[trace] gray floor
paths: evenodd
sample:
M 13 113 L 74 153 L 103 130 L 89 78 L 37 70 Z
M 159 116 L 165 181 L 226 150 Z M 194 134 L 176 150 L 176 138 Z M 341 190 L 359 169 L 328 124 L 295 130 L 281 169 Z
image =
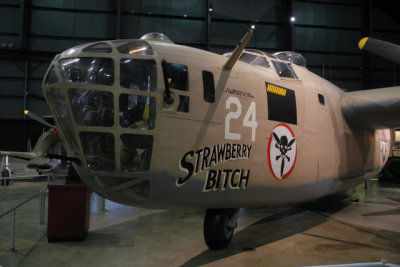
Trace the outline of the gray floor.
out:
M 106 212 L 102 211 L 99 197 L 93 194 L 91 204 L 91 217 L 89 234 L 84 242 L 70 242 L 48 243 L 46 236 L 46 225 L 38 225 L 39 215 L 39 201 L 35 199 L 17 211 L 16 253 L 8 252 L 10 245 L 10 216 L 0 217 L 0 265 L 5 267 L 14 266 L 196 266 L 200 265 L 213 266 L 292 266 L 349 263 L 356 262 L 375 262 L 385 259 L 389 262 L 400 264 L 400 184 L 380 184 L 376 181 L 371 181 L 367 190 L 361 185 L 355 189 L 350 198 L 340 201 L 327 201 L 292 207 L 274 207 L 258 209 L 241 209 L 238 228 L 229 247 L 219 252 L 209 251 L 204 243 L 202 232 L 204 212 L 199 210 L 174 211 L 149 210 L 126 206 L 106 201 Z M 0 186 L 0 213 L 32 194 L 46 188 L 46 182 L 13 182 L 7 189 L 7 194 Z M 359 202 L 351 201 L 358 198 Z

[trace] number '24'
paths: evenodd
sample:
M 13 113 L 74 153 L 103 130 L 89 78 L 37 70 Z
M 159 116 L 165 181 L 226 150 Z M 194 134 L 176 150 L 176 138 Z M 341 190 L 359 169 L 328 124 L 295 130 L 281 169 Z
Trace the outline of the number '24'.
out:
M 241 103 L 239 99 L 235 97 L 229 96 L 226 101 L 226 105 L 225 106 L 227 110 L 232 110 L 232 106 L 236 106 L 235 111 L 228 112 L 225 118 L 225 139 L 232 140 L 241 140 L 241 133 L 235 133 L 230 130 L 231 121 L 239 119 L 242 113 L 242 107 Z M 254 142 L 256 137 L 256 129 L 258 124 L 256 120 L 256 102 L 251 102 L 247 111 L 243 119 L 243 127 L 247 127 L 251 128 L 251 141 Z

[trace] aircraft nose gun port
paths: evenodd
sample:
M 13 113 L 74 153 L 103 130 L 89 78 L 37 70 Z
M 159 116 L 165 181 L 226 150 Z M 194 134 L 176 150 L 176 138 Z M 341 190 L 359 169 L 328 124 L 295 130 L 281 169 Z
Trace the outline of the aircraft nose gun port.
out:
M 157 65 L 153 51 L 147 41 L 141 40 L 117 40 L 79 46 L 68 50 L 57 56 L 50 67 L 43 81 L 43 91 L 65 144 L 69 157 L 81 159 L 82 163 L 75 167 L 84 181 L 100 190 L 107 198 L 119 201 L 135 201 L 144 202 L 149 196 L 149 181 L 139 176 L 151 169 L 151 159 L 153 147 L 153 132 L 156 126 Z

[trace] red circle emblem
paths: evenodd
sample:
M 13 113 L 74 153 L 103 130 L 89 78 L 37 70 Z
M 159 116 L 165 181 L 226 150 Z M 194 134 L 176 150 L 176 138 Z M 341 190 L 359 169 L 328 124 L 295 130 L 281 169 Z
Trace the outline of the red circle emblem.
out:
M 281 123 L 276 125 L 271 134 L 269 139 L 268 148 L 268 160 L 269 168 L 274 177 L 279 180 L 282 180 L 286 178 L 290 175 L 294 168 L 297 157 L 297 144 L 295 136 L 291 128 L 287 124 Z

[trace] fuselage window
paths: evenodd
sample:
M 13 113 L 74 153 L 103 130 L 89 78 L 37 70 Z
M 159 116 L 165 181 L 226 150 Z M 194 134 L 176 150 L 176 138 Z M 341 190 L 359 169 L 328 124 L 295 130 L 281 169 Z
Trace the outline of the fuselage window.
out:
M 276 85 L 265 82 L 267 94 L 268 110 L 268 120 L 272 120 L 275 121 L 288 123 L 293 124 L 297 124 L 297 115 L 296 102 L 295 91 L 290 89 L 281 87 Z
M 150 130 L 154 129 L 155 125 L 155 120 L 156 106 L 154 97 L 132 94 L 121 94 L 119 98 L 119 113 L 120 123 L 121 127 L 126 128 L 145 130 Z
M 151 160 L 153 141 L 153 136 L 149 135 L 138 135 L 123 134 L 121 137 L 122 148 L 121 149 L 121 167 L 123 171 L 144 171 L 149 169 Z
M 318 94 L 319 103 L 322 105 L 326 105 L 325 104 L 324 96 L 322 94 Z
M 88 132 L 81 132 L 79 135 L 84 153 L 86 158 L 87 165 L 89 169 L 99 171 L 112 171 L 115 169 L 114 142 L 114 136 L 110 133 Z
M 121 86 L 125 88 L 149 92 L 155 91 L 157 87 L 157 73 L 156 64 L 154 60 L 149 60 L 131 59 L 127 58 L 125 59 L 121 59 L 120 64 L 120 73 L 121 71 L 120 82 Z
M 111 53 L 112 51 L 112 49 L 110 45 L 104 42 L 100 42 L 100 43 L 95 44 L 87 47 L 82 50 L 82 52 L 99 53 Z
M 73 126 L 70 122 L 72 119 L 69 114 L 67 100 L 63 90 L 58 89 L 54 88 L 50 88 L 50 90 L 46 93 L 47 97 L 50 101 L 49 100 L 49 105 L 55 113 L 57 119 L 60 125 L 60 127 L 63 133 L 67 143 L 70 145 L 73 150 L 78 150 L 78 145 L 75 140 L 73 132 L 74 132 Z
M 58 83 L 58 79 L 56 74 L 54 66 L 52 66 L 45 80 L 45 84 L 48 85 L 49 85 L 53 84 Z
M 80 58 L 64 58 L 59 61 L 59 67 L 62 78 L 67 82 L 85 84 L 113 85 L 114 81 L 114 61 L 109 58 L 87 58 L 84 57 Z
M 116 40 L 111 42 L 113 42 L 113 43 L 117 48 L 119 52 L 123 54 L 138 55 L 146 56 L 149 55 L 153 55 L 153 51 L 149 44 L 146 41 L 142 40 Z
M 109 127 L 113 126 L 113 116 L 114 112 L 113 103 L 113 94 L 109 92 L 93 90 L 77 89 L 70 89 L 68 92 L 69 101 L 70 100 L 74 118 L 77 124 L 87 126 L 94 126 Z
M 188 68 L 186 65 L 168 62 L 165 62 L 163 65 L 165 75 L 170 89 L 173 90 L 183 91 L 181 95 L 179 92 L 178 94 L 179 98 L 179 104 L 177 110 L 178 112 L 189 113 L 189 105 L 190 99 L 187 93 L 183 93 L 189 91 L 189 87 Z
M 282 62 L 272 60 L 274 61 L 272 61 L 276 71 L 280 77 L 298 79 L 297 76 L 293 70 L 289 63 Z
M 207 71 L 202 71 L 203 85 L 203 95 L 204 101 L 211 103 L 214 103 L 215 101 L 215 89 L 214 78 L 212 73 Z
M 166 62 L 165 66 L 166 68 L 166 75 L 169 83 L 169 87 L 172 89 L 183 91 L 189 91 L 188 80 L 188 69 L 186 65 L 179 64 L 175 63 Z
M 179 103 L 177 111 L 179 112 L 188 113 L 189 111 L 189 98 L 188 96 L 180 95 L 179 96 Z

